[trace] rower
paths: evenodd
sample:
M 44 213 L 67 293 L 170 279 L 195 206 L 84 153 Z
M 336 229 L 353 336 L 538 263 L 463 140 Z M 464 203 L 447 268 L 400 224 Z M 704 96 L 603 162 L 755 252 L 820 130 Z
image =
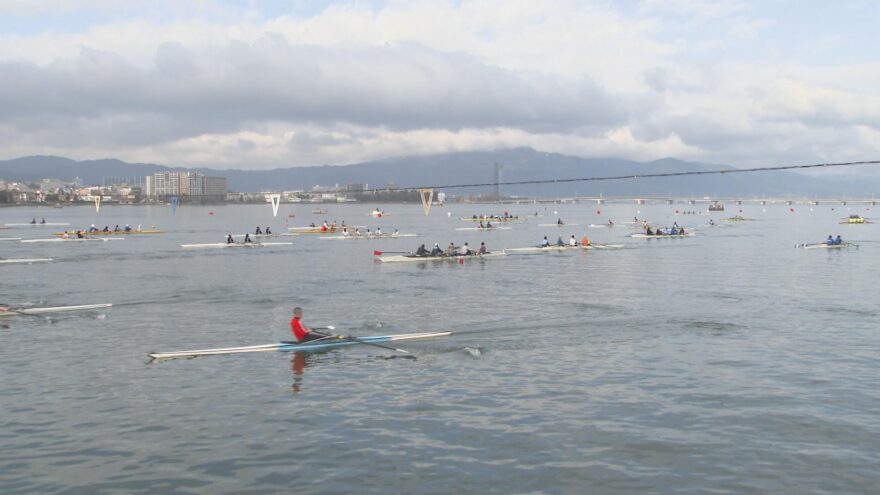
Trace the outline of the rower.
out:
M 343 237 L 348 237 L 350 234 L 347 229 L 347 227 L 343 227 L 342 233 Z
M 331 230 L 333 230 L 335 231 L 337 227 L 337 224 L 335 220 L 333 220 L 330 225 Z
M 826 245 L 832 245 L 834 244 L 834 240 L 832 236 L 833 235 L 829 235 L 826 241 Z
M 64 239 L 68 239 L 69 237 L 69 235 L 67 231 L 64 231 L 62 235 L 63 240 Z
M 108 233 L 110 232 L 109 226 L 105 225 L 105 226 L 102 230 L 103 232 Z
M 421 244 L 417 250 L 415 254 L 418 256 L 425 256 L 429 255 L 429 251 L 426 249 L 424 244 Z
M 478 253 L 480 255 L 484 255 L 488 253 L 487 249 L 485 245 L 485 242 L 481 242 L 481 244 Z
M 487 221 L 486 228 L 488 229 L 492 229 L 493 227 L 493 226 L 490 221 Z
M 329 229 L 329 227 L 325 219 L 321 227 L 321 231 L 323 232 L 327 232 Z
M 234 242 L 235 242 L 233 237 L 232 234 L 228 234 L 226 241 L 227 244 L 234 244 Z
M 114 232 L 118 232 L 121 231 L 121 230 L 118 224 L 116 224 L 114 228 Z
M 454 244 L 454 242 L 450 242 L 449 246 L 447 248 L 445 255 L 448 256 L 454 256 L 456 252 L 456 248 Z
M 549 247 L 549 242 L 547 238 L 547 236 L 544 236 L 542 241 L 541 242 L 541 247 Z
M 840 235 L 838 234 L 834 242 L 837 245 L 842 245 L 843 243 L 843 241 Z
M 366 230 L 366 234 L 365 234 L 367 238 L 372 238 L 372 236 L 373 236 L 371 231 L 370 228 L 367 228 Z
M 94 223 L 92 224 L 88 230 L 90 232 L 97 232 L 98 230 Z
M 44 217 L 42 218 L 41 219 L 40 225 L 41 224 L 45 225 L 46 223 L 46 221 Z
M 328 337 L 328 335 L 315 332 L 306 326 L 302 324 L 301 320 L 303 312 L 302 307 L 295 307 L 293 311 L 293 317 L 290 322 L 291 330 L 298 343 L 322 339 Z
M 563 240 L 561 235 L 559 235 L 557 240 L 556 245 L 560 247 L 565 246 L 565 244 Z
M 563 224 L 563 220 L 562 222 L 561 218 L 558 218 L 557 222 L 557 226 L 562 226 Z
M 248 233 L 246 233 L 244 238 L 243 242 L 247 244 L 247 243 L 251 243 L 253 242 Z
M 608 225 L 609 227 L 613 227 L 614 225 L 613 221 L 610 219 L 609 218 Z
M 272 234 L 269 226 L 267 226 L 264 231 L 264 232 L 266 235 L 270 235 Z
M 710 219 L 709 225 L 711 226 L 715 226 L 715 224 L 713 219 Z
M 316 228 L 316 226 L 314 222 L 311 222 L 309 226 L 309 227 L 314 228 Z
M 485 227 L 482 220 L 480 220 L 479 223 L 479 229 L 484 229 Z
M 78 239 L 83 239 L 84 237 L 83 232 L 79 230 L 76 233 Z
M 470 249 L 467 242 L 465 242 L 464 245 L 459 248 L 459 254 L 463 256 L 467 256 L 467 255 L 471 254 Z
M 35 216 L 30 223 L 30 224 L 35 225 L 37 224 L 37 222 L 35 218 Z
M 255 235 L 262 235 L 262 232 L 259 226 L 257 226 L 255 230 Z
M 359 238 L 361 237 L 361 233 L 360 232 L 359 227 L 357 227 L 355 228 L 354 237 Z
M 581 241 L 581 245 L 587 247 L 585 246 L 590 246 L 590 241 L 587 235 L 585 234 L 582 239 Z
M 377 227 L 376 233 L 376 237 L 380 237 L 382 236 L 381 227 Z
M 395 228 L 393 233 L 390 235 L 393 237 L 397 237 L 399 236 L 399 232 L 398 229 Z
M 430 254 L 432 256 L 442 256 L 443 252 L 441 248 L 439 247 L 439 243 L 435 243 L 435 244 Z
M 655 235 L 655 234 L 650 227 L 646 225 L 645 228 L 645 234 L 648 235 Z
M 577 241 L 575 237 L 575 235 L 571 235 L 570 239 L 569 240 L 569 246 L 574 247 L 578 246 L 577 245 Z

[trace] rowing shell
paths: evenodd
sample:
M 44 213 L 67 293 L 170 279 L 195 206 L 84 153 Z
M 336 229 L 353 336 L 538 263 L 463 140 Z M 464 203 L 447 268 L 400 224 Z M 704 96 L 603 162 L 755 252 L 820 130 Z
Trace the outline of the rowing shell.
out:
M 325 240 L 359 240 L 392 239 L 403 237 L 417 237 L 419 234 L 383 234 L 379 236 L 375 235 L 367 236 L 363 235 L 359 236 L 350 235 L 326 236 L 320 237 L 320 239 Z
M 273 246 L 288 245 L 292 245 L 292 242 L 265 242 L 263 243 L 214 243 L 192 244 L 184 244 L 180 247 L 187 248 L 249 248 Z
M 0 241 L 19 241 L 22 239 L 20 238 L 7 238 L 3 237 L 5 238 L 0 238 Z
M 500 226 L 496 227 L 494 226 L 492 227 L 463 227 L 455 228 L 456 231 L 481 231 L 502 230 L 512 230 L 512 227 L 508 227 Z
M 161 234 L 165 232 L 158 230 L 144 230 L 136 231 L 138 230 L 125 231 L 119 230 L 121 231 L 95 231 L 91 232 L 85 231 L 81 231 L 83 235 L 90 236 L 102 236 L 125 235 L 156 234 Z M 63 236 L 66 232 L 56 232 L 52 234 L 58 236 Z M 66 233 L 70 235 L 71 231 Z M 75 235 L 75 232 L 72 233 Z
M 31 263 L 46 262 L 50 262 L 54 260 L 51 258 L 36 258 L 34 259 L 0 259 L 0 264 L 16 264 L 25 263 L 29 264 Z
M 559 224 L 555 223 L 549 224 L 551 223 L 548 223 L 544 224 L 539 224 L 540 227 L 560 227 L 575 226 L 579 226 L 579 223 L 571 223 Z
M 695 237 L 696 233 L 692 231 L 682 234 L 650 234 L 652 235 L 646 234 L 633 234 L 629 237 L 636 238 L 646 238 L 650 239 L 655 238 L 671 238 L 690 237 Z
M 19 241 L 25 243 L 35 243 L 58 242 L 97 242 L 118 241 L 125 240 L 122 238 L 55 238 L 48 239 L 27 239 Z
M 417 333 L 358 337 L 349 339 L 342 337 L 311 342 L 299 343 L 284 342 L 262 345 L 183 351 L 148 353 L 149 357 L 154 360 L 180 358 L 188 358 L 209 355 L 219 355 L 258 352 L 280 351 L 285 352 L 310 352 L 354 345 L 361 343 L 377 343 L 412 340 L 421 340 L 449 336 L 453 332 L 434 332 L 430 333 Z
M 295 233 L 271 233 L 269 234 L 232 234 L 233 238 L 242 238 L 248 235 L 252 238 L 261 238 L 284 237 L 292 237 L 298 235 Z
M 512 253 L 535 253 L 557 251 L 565 251 L 577 249 L 594 250 L 602 250 L 623 249 L 625 246 L 621 244 L 591 244 L 586 246 L 580 245 L 572 246 L 567 244 L 563 246 L 555 245 L 545 246 L 547 247 L 536 246 L 516 248 L 509 248 L 505 249 L 505 252 Z
M 850 243 L 834 244 L 829 245 L 825 243 L 818 243 L 814 244 L 800 244 L 795 247 L 806 249 L 838 249 L 854 247 L 858 249 L 858 245 Z
M 55 227 L 62 226 L 69 226 L 71 223 L 39 223 L 35 224 L 29 223 L 6 223 L 5 226 L 8 227 L 46 227 L 51 226 Z
M 397 255 L 391 256 L 377 256 L 376 259 L 382 262 L 416 262 L 439 261 L 449 261 L 468 260 L 492 258 L 507 255 L 503 250 L 499 252 L 491 252 L 481 255 L 476 254 L 470 255 L 436 256 Z
M 494 222 L 510 222 L 521 221 L 520 217 L 501 217 L 487 216 L 472 218 L 474 217 L 460 217 L 460 221 L 473 221 L 475 222 L 480 221 L 484 221 L 488 220 Z
M 17 309 L 14 311 L 0 311 L 0 317 L 9 316 L 15 316 L 21 314 L 35 315 L 52 313 L 67 312 L 91 310 L 112 307 L 111 303 L 106 303 L 104 304 L 76 305 L 72 306 L 51 307 L 39 308 L 31 308 Z

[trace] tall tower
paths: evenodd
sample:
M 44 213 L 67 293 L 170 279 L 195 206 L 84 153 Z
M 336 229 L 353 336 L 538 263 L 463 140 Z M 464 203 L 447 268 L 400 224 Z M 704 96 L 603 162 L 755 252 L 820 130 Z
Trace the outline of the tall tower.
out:
M 495 198 L 500 201 L 501 197 L 500 185 L 502 177 L 502 172 L 503 166 L 500 162 L 495 162 L 494 165 L 495 187 Z

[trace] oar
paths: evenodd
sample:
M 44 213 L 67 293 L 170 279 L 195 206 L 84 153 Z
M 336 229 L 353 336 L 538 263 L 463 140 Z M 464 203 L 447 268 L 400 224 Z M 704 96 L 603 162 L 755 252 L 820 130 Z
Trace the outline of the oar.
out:
M 380 256 L 384 254 L 412 254 L 412 252 L 410 251 L 384 251 L 374 250 L 373 254 L 376 256 Z
M 371 342 L 368 342 L 358 338 L 350 336 L 346 337 L 339 337 L 350 341 L 365 345 L 369 345 L 385 349 L 399 352 L 407 354 L 411 354 L 410 352 L 404 349 L 387 346 Z
M 15 310 L 10 308 L 5 308 L 7 309 L 3 312 L 7 312 L 25 316 L 27 316 L 39 318 L 44 318 L 44 317 L 38 314 L 33 314 Z

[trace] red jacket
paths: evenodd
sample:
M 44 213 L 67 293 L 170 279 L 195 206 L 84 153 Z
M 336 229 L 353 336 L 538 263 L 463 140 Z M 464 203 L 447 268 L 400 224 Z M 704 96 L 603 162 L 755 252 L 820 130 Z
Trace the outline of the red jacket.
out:
M 291 329 L 295 337 L 298 341 L 303 339 L 307 335 L 310 333 L 307 327 L 303 326 L 299 318 L 295 317 L 290 320 Z

